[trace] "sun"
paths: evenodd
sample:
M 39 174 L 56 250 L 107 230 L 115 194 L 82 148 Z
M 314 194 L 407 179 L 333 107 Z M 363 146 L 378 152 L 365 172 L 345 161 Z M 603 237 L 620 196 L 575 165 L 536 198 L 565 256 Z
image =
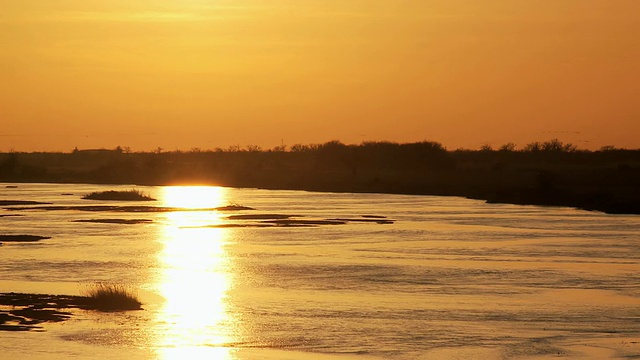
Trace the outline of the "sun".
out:
M 226 205 L 226 189 L 221 187 L 213 186 L 169 186 L 164 188 L 160 199 L 165 207 L 171 207 L 189 209 L 194 209 L 213 208 Z

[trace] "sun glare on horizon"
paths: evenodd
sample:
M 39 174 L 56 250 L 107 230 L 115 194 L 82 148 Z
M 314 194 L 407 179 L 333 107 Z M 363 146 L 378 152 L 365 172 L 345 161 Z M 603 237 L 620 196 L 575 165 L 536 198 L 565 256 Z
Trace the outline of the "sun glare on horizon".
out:
M 213 208 L 226 205 L 226 193 L 225 188 L 216 186 L 166 186 L 162 195 L 162 200 L 165 206 L 179 208 L 192 209 Z

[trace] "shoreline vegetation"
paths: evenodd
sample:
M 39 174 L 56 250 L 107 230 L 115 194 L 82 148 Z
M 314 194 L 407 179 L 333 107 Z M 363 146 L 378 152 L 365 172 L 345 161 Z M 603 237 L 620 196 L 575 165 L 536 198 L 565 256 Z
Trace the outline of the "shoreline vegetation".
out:
M 137 310 L 141 310 L 142 303 L 138 300 L 137 296 L 132 289 L 125 285 L 117 283 L 112 283 L 96 282 L 85 289 L 85 296 L 91 309 L 102 311 L 116 311 Z
M 87 288 L 84 296 L 37 294 L 13 293 L 0 293 L 0 331 L 44 331 L 41 324 L 49 322 L 62 322 L 71 318 L 74 314 L 66 310 L 76 309 L 106 312 L 111 312 L 137 310 L 142 310 L 142 304 L 132 290 L 122 284 L 96 283 Z
M 615 214 L 640 214 L 640 150 L 620 149 L 608 146 L 596 151 L 583 150 L 555 139 L 550 141 L 530 143 L 518 150 L 514 144 L 506 144 L 496 149 L 486 145 L 479 150 L 448 150 L 440 143 L 428 141 L 414 143 L 366 142 L 359 145 L 347 145 L 335 140 L 322 144 L 283 146 L 265 150 L 255 146 L 235 146 L 228 149 L 178 151 L 132 152 L 127 148 L 80 150 L 76 149 L 68 153 L 0 153 L 0 182 L 82 183 L 155 185 L 208 184 L 232 187 L 333 192 L 356 192 L 422 195 L 459 196 L 495 203 L 573 207 Z

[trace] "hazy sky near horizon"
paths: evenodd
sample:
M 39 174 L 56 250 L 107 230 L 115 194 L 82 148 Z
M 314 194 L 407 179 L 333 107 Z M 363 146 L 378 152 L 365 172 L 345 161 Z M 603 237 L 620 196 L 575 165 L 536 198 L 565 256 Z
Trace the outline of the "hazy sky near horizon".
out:
M 640 0 L 127 0 L 0 0 L 0 151 L 69 151 L 74 148 L 112 148 L 126 145 L 133 150 L 182 149 L 256 145 L 268 148 L 282 144 L 321 143 L 336 139 L 348 143 L 384 140 L 402 142 L 429 140 L 442 142 L 447 148 L 477 148 L 484 144 L 525 143 L 555 138 L 593 149 L 606 145 L 640 149 Z

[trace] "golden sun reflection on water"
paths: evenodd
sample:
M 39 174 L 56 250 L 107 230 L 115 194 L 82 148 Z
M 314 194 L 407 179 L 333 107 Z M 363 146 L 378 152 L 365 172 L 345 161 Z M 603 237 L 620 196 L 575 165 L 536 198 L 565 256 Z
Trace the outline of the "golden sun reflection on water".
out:
M 167 222 L 161 236 L 164 247 L 157 257 L 161 270 L 157 286 L 159 292 L 166 300 L 158 315 L 157 322 L 163 329 L 157 339 L 157 347 L 160 359 L 182 359 L 199 358 L 232 359 L 231 349 L 224 345 L 234 342 L 233 327 L 234 321 L 227 304 L 227 296 L 232 283 L 232 264 L 225 249 L 228 234 L 226 229 L 196 227 L 220 222 L 221 214 L 213 211 L 182 211 L 165 214 Z M 211 208 L 226 205 L 226 194 L 224 188 L 214 187 L 166 187 L 163 196 L 164 206 L 190 208 Z

